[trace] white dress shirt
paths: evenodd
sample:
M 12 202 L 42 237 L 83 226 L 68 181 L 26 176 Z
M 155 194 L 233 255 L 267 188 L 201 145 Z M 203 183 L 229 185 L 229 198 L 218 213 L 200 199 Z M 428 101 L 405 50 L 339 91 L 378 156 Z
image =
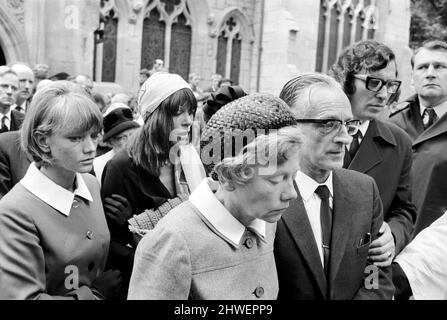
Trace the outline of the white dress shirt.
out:
M 216 197 L 214 193 L 219 187 L 219 183 L 209 178 L 204 178 L 189 197 L 189 201 L 194 205 L 208 222 L 235 247 L 239 247 L 242 238 L 246 229 L 246 227 L 237 220 L 224 206 Z M 261 240 L 265 241 L 266 231 L 266 222 L 259 219 L 254 219 L 247 227 L 258 236 Z
M 362 138 L 359 137 L 359 145 L 360 145 L 362 141 L 365 136 L 369 126 L 370 121 L 368 120 L 363 122 L 362 122 L 359 127 L 359 131 L 361 132 L 362 136 Z M 352 141 L 351 139 L 351 141 L 347 147 L 349 151 Z
M 321 200 L 315 192 L 318 186 L 325 185 L 328 187 L 330 194 L 329 201 L 329 205 L 332 210 L 333 206 L 333 175 L 331 171 L 328 178 L 323 184 L 319 183 L 302 172 L 298 171 L 295 181 L 296 183 L 303 201 L 309 220 L 319 252 L 320 258 L 324 268 L 324 258 L 322 244 L 322 234 L 321 227 L 320 214 Z
M 431 106 L 435 112 L 439 120 L 445 113 L 447 113 L 447 100 L 442 103 L 436 106 Z M 422 118 L 424 113 L 425 109 L 429 106 L 425 106 L 420 103 L 420 113 Z

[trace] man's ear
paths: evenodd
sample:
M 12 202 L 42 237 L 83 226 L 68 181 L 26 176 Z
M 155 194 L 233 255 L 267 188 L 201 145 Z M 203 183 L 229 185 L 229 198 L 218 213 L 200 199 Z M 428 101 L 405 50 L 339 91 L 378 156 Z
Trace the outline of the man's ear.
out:
M 48 142 L 48 136 L 45 135 L 41 133 L 36 133 L 36 142 L 40 149 L 46 153 L 50 153 L 51 150 L 49 145 Z

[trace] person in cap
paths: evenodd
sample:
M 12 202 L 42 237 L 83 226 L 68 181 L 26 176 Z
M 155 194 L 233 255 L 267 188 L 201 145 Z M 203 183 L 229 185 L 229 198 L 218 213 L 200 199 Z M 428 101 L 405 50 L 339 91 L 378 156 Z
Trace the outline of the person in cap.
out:
M 102 195 L 104 199 L 115 194 L 127 199 L 128 205 L 124 202 L 125 211 L 119 202 L 112 203 L 110 209 L 105 209 L 111 232 L 111 248 L 108 262 L 122 271 L 128 284 L 130 276 L 136 244 L 133 235 L 129 229 L 128 219 L 132 218 L 132 214 L 141 214 L 147 209 L 157 208 L 169 199 L 177 198 L 182 195 L 189 194 L 191 188 L 198 184 L 204 174 L 198 173 L 186 163 L 180 163 L 179 159 L 194 148 L 190 146 L 191 138 L 191 127 L 197 104 L 195 97 L 187 82 L 182 79 L 179 75 L 162 72 L 158 72 L 151 76 L 141 87 L 138 98 L 138 105 L 144 120 L 144 125 L 136 131 L 125 150 L 118 152 L 107 164 L 103 173 Z M 185 150 L 179 155 L 179 149 Z M 192 169 L 191 174 L 188 169 Z
M 113 149 L 100 156 L 95 158 L 93 163 L 95 175 L 101 184 L 102 172 L 107 162 L 117 153 L 124 148 L 127 141 L 140 125 L 135 121 L 133 119 L 132 111 L 127 107 L 120 107 L 111 111 L 104 116 L 104 133 L 102 141 Z
M 201 138 L 205 147 L 201 160 L 207 162 L 214 178 L 204 179 L 187 200 L 175 208 L 159 222 L 151 232 L 146 234 L 138 245 L 129 291 L 129 299 L 234 299 L 241 300 L 276 299 L 278 292 L 278 282 L 273 253 L 275 224 L 296 194 L 293 185 L 293 179 L 299 167 L 299 156 L 301 143 L 300 132 L 295 128 L 283 128 L 295 124 L 294 118 L 282 100 L 269 95 L 256 94 L 242 98 L 227 105 L 214 115 Z

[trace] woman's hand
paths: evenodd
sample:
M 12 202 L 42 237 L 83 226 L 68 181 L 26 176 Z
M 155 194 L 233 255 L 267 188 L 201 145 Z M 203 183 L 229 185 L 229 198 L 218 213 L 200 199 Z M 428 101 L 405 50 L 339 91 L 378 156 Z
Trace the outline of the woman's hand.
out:
M 110 197 L 105 198 L 104 203 L 104 210 L 107 217 L 113 221 L 118 225 L 122 227 L 127 225 L 127 221 L 131 218 L 133 214 L 131 206 L 127 199 L 124 197 L 113 193 Z

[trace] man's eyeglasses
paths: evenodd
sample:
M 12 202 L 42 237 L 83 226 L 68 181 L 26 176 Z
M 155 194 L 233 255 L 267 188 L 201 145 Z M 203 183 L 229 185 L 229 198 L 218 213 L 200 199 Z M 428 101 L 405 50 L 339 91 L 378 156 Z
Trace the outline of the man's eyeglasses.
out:
M 346 127 L 348 135 L 354 136 L 358 132 L 360 124 L 360 120 L 353 120 L 343 121 L 336 119 L 297 119 L 297 123 L 312 123 L 317 124 L 318 128 L 325 134 L 328 134 L 334 131 L 339 131 L 342 125 Z
M 365 81 L 365 83 L 366 89 L 375 92 L 379 92 L 386 84 L 387 92 L 390 93 L 395 93 L 399 90 L 401 83 L 402 82 L 398 80 L 394 80 L 386 81 L 382 79 L 375 77 L 364 75 L 353 75 L 354 78 L 359 79 Z

